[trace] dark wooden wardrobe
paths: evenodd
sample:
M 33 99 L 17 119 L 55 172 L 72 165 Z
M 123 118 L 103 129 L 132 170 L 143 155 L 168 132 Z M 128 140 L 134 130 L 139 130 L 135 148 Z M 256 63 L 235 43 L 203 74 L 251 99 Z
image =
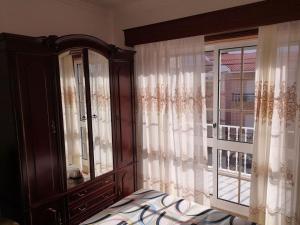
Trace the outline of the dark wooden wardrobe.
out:
M 15 220 L 21 224 L 47 225 L 78 224 L 98 212 L 135 191 L 136 183 L 135 159 L 134 102 L 133 51 L 123 50 L 90 36 L 82 35 L 71 35 L 60 37 L 53 36 L 37 38 L 3 33 L 0 36 L 0 148 L 0 217 L 5 217 Z M 87 50 L 91 49 L 108 59 L 110 94 L 113 161 L 113 168 L 109 172 L 96 176 L 92 162 L 94 158 L 91 141 L 89 141 L 90 179 L 73 187 L 68 187 L 67 180 L 66 161 L 61 91 L 60 82 L 59 54 L 70 49 L 80 49 L 83 57 L 83 67 L 89 69 L 85 59 Z M 87 110 L 87 121 L 92 121 L 91 110 Z M 89 76 L 84 71 L 84 78 L 86 82 Z M 92 130 L 91 125 L 88 125 L 88 131 Z M 87 102 L 91 101 L 87 96 Z

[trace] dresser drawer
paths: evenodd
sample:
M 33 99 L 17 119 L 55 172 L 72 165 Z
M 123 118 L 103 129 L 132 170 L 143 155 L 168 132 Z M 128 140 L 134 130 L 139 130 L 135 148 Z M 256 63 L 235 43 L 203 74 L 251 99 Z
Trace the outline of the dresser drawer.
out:
M 69 225 L 77 225 L 93 216 L 94 215 L 110 206 L 116 202 L 116 196 L 112 198 L 107 200 L 96 206 L 90 208 L 84 213 L 82 213 L 77 216 L 72 217 L 69 221 L 70 221 Z
M 69 216 L 70 220 L 77 220 L 77 218 L 86 218 L 86 215 L 92 215 L 92 213 L 96 213 L 98 212 L 93 212 L 98 209 L 99 210 L 106 208 L 112 204 L 116 199 L 117 197 L 115 187 L 114 185 L 110 185 L 104 189 L 101 189 L 93 194 L 94 195 L 90 195 L 80 202 L 77 202 L 77 204 L 69 205 Z
M 87 202 L 88 205 L 92 207 L 99 204 L 99 203 L 104 202 L 117 196 L 116 193 L 115 186 L 111 186 L 108 190 L 107 188 L 106 191 L 101 193 L 102 192 L 97 193 L 96 195 L 91 198 L 88 198 L 86 202 Z
M 86 202 L 82 202 L 81 204 L 77 205 L 78 206 L 71 208 L 70 206 L 69 211 L 70 220 L 71 219 L 75 218 L 73 217 L 81 216 L 81 214 L 85 214 L 83 213 L 87 212 L 88 208 L 88 206 Z
M 73 192 L 68 195 L 68 201 L 71 205 L 75 203 L 76 202 L 80 201 L 85 198 L 89 195 L 95 192 L 100 191 L 98 190 L 106 187 L 109 185 L 113 185 L 114 183 L 114 175 L 110 175 L 105 177 L 100 180 L 95 181 L 94 183 L 90 184 L 83 188 L 77 190 Z

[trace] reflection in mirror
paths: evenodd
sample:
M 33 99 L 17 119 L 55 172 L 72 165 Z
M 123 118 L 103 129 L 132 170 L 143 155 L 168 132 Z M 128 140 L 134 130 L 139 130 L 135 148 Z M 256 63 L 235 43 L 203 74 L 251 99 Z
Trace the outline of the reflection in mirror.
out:
M 59 56 L 60 76 L 62 106 L 64 130 L 66 162 L 67 180 L 67 186 L 70 188 L 90 179 L 89 151 L 88 150 L 88 135 L 86 105 L 85 86 L 82 56 L 81 51 L 70 51 L 63 53 Z
M 92 119 L 93 135 L 94 157 L 95 177 L 113 170 L 112 138 L 111 119 L 111 110 L 110 93 L 109 70 L 109 64 L 108 59 L 101 55 L 91 50 L 88 51 L 89 67 L 90 86 L 91 98 L 91 107 Z

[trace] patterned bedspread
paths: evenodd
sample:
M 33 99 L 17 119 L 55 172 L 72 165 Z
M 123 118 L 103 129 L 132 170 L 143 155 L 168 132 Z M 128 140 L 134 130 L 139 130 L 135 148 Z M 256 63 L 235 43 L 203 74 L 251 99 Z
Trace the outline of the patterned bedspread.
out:
M 98 225 L 141 225 L 173 225 L 177 224 L 190 225 L 217 225 L 254 225 L 254 223 L 249 222 L 221 211 L 216 210 L 176 197 L 160 192 L 152 190 L 140 190 L 125 198 L 87 220 L 80 225 L 91 225 L 89 224 Z

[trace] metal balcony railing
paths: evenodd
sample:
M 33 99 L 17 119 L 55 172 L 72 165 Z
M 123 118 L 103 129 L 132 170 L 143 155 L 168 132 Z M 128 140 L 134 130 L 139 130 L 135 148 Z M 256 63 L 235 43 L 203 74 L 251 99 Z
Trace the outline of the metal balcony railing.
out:
M 219 125 L 219 139 L 234 141 L 251 142 L 253 141 L 253 135 L 254 129 L 253 127 L 241 126 L 243 127 L 231 125 Z M 213 126 L 213 124 L 207 124 L 207 130 L 212 130 Z M 239 140 L 239 136 L 242 135 L 241 140 Z

